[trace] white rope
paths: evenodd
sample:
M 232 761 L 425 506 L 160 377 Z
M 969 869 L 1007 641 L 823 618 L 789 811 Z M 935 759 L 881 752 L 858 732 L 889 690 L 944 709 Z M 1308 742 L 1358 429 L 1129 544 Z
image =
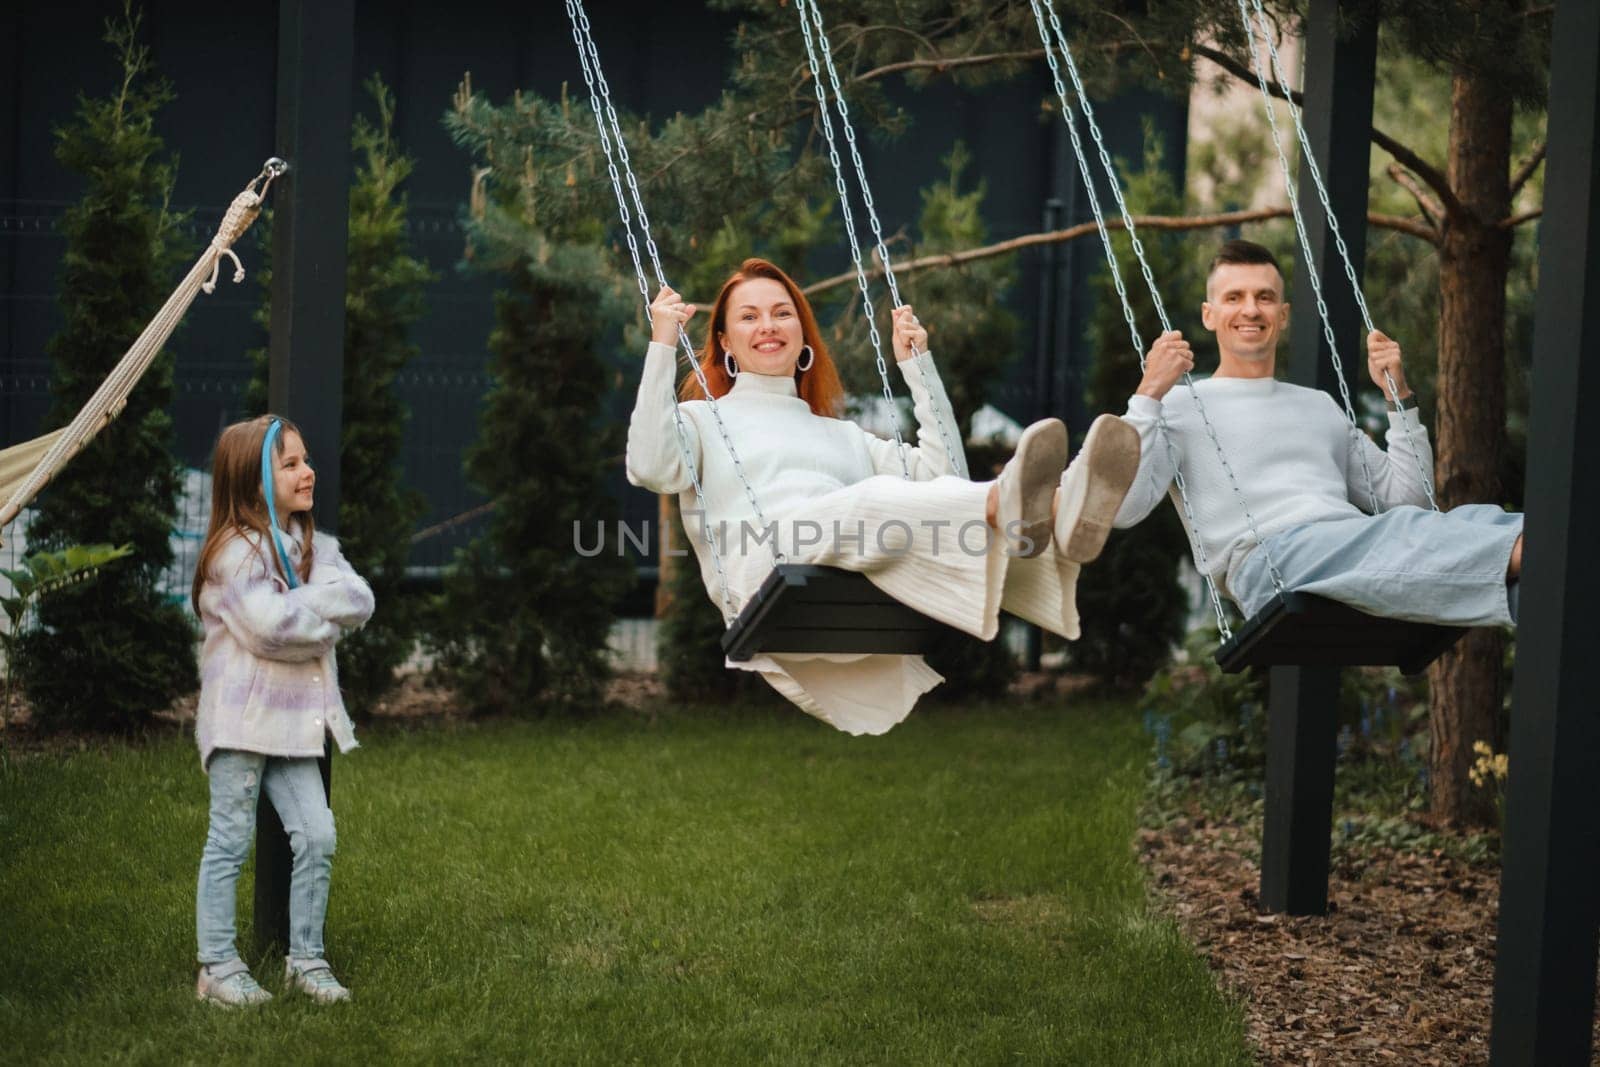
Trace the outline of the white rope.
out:
M 134 387 L 147 370 L 199 292 L 212 292 L 219 259 L 225 254 L 235 260 L 234 282 L 243 281 L 244 271 L 231 247 L 256 218 L 271 182 L 289 168 L 281 159 L 269 159 L 260 174 L 234 198 L 209 246 L 78 413 L 0 509 L 0 529 L 10 522 L 95 435 L 121 413 Z
M 1240 16 L 1250 42 L 1251 66 L 1255 70 L 1295 225 L 1346 414 L 1356 435 L 1361 433 L 1318 275 L 1314 267 L 1314 256 L 1278 127 L 1272 96 L 1257 47 L 1257 31 L 1243 0 L 1237 0 Z M 1305 165 L 1320 201 L 1322 209 L 1367 334 L 1376 330 L 1350 255 L 1302 120 L 1300 108 L 1288 97 L 1284 98 L 1293 121 Z M 1273 36 L 1271 25 L 1260 0 L 1251 0 L 1260 26 L 1260 39 L 1265 43 L 1275 79 L 1285 88 L 1289 85 Z M 1409 421 L 1401 420 L 1431 508 L 1438 511 L 1431 478 L 1415 446 Z M 1365 451 L 1359 449 L 1374 514 L 1380 510 Z M 1386 396 L 1401 411 L 1398 387 L 1392 375 L 1385 368 Z
M 796 0 L 807 56 L 844 221 L 876 361 L 905 478 L 910 479 L 893 393 L 873 312 L 865 269 L 865 259 L 856 234 L 845 177 L 840 159 L 818 61 L 819 51 L 826 70 L 832 96 L 844 134 L 862 199 L 894 308 L 903 303 L 879 216 L 876 209 L 848 107 L 816 0 Z M 953 469 L 962 478 L 969 477 L 964 452 L 951 437 L 942 409 L 935 406 L 935 424 Z M 919 354 L 913 344 L 913 356 Z

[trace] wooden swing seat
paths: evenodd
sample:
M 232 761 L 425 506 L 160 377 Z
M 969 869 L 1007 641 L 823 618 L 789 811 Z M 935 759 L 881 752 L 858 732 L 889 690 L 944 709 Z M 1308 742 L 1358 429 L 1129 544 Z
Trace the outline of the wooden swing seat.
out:
M 886 595 L 860 573 L 808 564 L 778 564 L 722 637 L 722 648 L 729 659 L 740 663 L 766 653 L 919 654 L 925 652 L 946 627 Z
M 1235 631 L 1233 638 L 1220 647 L 1214 657 L 1225 673 L 1237 673 L 1251 667 L 1292 666 L 1396 666 L 1405 674 L 1418 674 L 1465 635 L 1467 628 L 1376 617 L 1327 598 L 1304 593 L 1282 592 Z

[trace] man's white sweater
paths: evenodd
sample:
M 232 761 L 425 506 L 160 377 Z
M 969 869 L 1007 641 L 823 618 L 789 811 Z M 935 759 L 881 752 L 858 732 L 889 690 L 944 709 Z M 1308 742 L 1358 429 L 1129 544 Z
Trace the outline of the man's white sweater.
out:
M 1140 471 L 1115 519 L 1116 527 L 1130 527 L 1148 516 L 1173 486 L 1175 469 L 1182 474 L 1196 521 L 1190 535 L 1197 567 L 1222 583 L 1257 544 L 1244 512 L 1247 505 L 1261 539 L 1302 524 L 1349 517 L 1404 504 L 1427 505 L 1422 470 L 1432 471 L 1432 452 L 1415 410 L 1389 413 L 1388 451 L 1353 429 L 1339 404 L 1327 393 L 1273 379 L 1215 378 L 1197 382 L 1193 391 L 1180 383 L 1161 402 L 1138 394 L 1131 397 L 1124 417 L 1141 435 Z M 1201 419 L 1201 406 L 1226 458 L 1226 468 Z M 1160 416 L 1165 416 L 1166 434 L 1158 427 Z

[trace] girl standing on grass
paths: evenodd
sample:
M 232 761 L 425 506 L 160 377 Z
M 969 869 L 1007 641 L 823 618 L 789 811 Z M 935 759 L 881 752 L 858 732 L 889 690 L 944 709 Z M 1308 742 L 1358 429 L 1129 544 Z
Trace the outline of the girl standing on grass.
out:
M 338 687 L 333 648 L 338 638 L 365 623 L 375 607 L 372 591 L 341 555 L 334 538 L 314 532 L 311 510 L 315 478 L 300 431 L 286 419 L 265 416 L 226 427 L 214 448 L 211 518 L 194 579 L 193 604 L 204 628 L 196 735 L 210 787 L 209 830 L 200 865 L 196 904 L 198 999 L 228 1006 L 253 1005 L 272 999 L 251 974 L 236 950 L 235 911 L 239 871 L 250 850 L 260 791 L 268 796 L 289 835 L 293 855 L 286 982 L 325 1004 L 350 997 L 323 957 L 323 931 L 336 833 L 318 765 L 328 734 L 344 753 L 357 745 Z

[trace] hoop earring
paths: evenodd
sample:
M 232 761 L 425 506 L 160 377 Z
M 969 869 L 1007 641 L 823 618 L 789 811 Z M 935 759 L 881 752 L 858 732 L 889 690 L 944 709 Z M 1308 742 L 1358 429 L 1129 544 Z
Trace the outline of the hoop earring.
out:
M 723 356 L 723 364 L 725 371 L 730 378 L 736 378 L 740 372 L 736 362 L 729 349 L 724 349 Z
M 802 349 L 804 356 L 804 361 L 803 365 L 797 362 L 796 369 L 799 372 L 809 371 L 814 364 L 815 358 L 815 353 L 813 348 L 809 345 L 804 345 Z

